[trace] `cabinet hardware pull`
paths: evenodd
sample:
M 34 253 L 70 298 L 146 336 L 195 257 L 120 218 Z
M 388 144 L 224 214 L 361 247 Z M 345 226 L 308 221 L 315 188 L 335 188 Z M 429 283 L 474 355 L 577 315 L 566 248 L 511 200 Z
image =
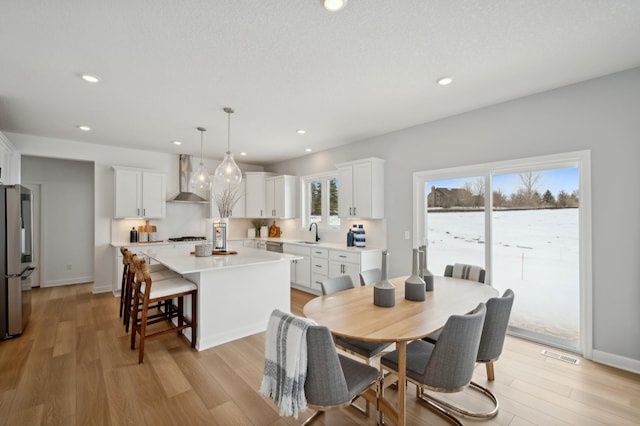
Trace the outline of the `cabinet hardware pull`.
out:
M 315 266 L 319 268 L 320 268 L 323 266 L 321 265 L 316 264 Z
M 339 255 L 339 257 L 344 258 L 348 257 L 345 255 Z
M 356 216 L 356 207 L 353 207 L 353 215 Z

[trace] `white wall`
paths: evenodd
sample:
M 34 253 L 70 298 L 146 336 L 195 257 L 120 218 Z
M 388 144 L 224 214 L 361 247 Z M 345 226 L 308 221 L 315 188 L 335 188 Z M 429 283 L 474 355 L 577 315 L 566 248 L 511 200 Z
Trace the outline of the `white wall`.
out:
M 119 280 L 114 276 L 115 262 L 115 249 L 111 246 L 112 238 L 112 226 L 116 229 L 130 229 L 129 223 L 113 220 L 114 206 L 114 180 L 112 166 L 117 165 L 159 170 L 167 173 L 167 200 L 178 194 L 178 167 L 179 161 L 177 155 L 99 145 L 45 137 L 5 132 L 7 138 L 22 155 L 90 161 L 94 163 L 94 183 L 95 187 L 94 208 L 94 288 L 95 293 L 111 291 L 113 283 Z M 180 204 L 167 203 L 167 215 L 165 219 L 150 222 L 157 225 L 161 238 L 178 235 L 185 235 L 199 230 L 198 235 L 205 235 L 205 220 L 208 210 L 200 204 Z M 260 171 L 263 167 L 239 164 L 243 171 L 253 170 Z M 205 159 L 206 166 L 212 170 L 219 162 Z M 120 232 L 113 231 L 116 242 L 128 239 L 128 234 L 119 239 Z
M 39 184 L 41 189 L 40 209 L 42 213 L 40 274 L 43 286 L 52 286 L 93 281 L 94 263 L 93 259 L 94 233 L 94 179 L 93 162 L 53 159 L 21 155 L 21 179 L 23 184 Z M 66 265 L 72 266 L 69 270 Z
M 593 337 L 594 359 L 640 372 L 640 241 L 640 192 L 637 188 L 640 176 L 640 67 L 631 70 L 484 108 L 456 116 L 384 135 L 357 143 L 270 166 L 265 169 L 272 172 L 305 175 L 331 170 L 335 163 L 373 156 L 385 159 L 385 207 L 391 276 L 410 273 L 410 253 L 412 241 L 404 239 L 404 230 L 412 230 L 412 172 L 591 149 L 593 249 Z

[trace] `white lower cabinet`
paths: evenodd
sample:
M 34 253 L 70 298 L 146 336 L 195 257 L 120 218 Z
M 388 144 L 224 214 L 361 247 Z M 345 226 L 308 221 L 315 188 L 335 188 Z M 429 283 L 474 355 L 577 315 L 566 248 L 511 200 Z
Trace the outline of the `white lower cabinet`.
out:
M 381 267 L 381 250 L 353 251 L 329 250 L 329 278 L 332 278 L 343 275 L 350 275 L 355 286 L 360 285 L 359 276 L 360 271 Z
M 311 288 L 321 294 L 322 290 L 321 285 L 324 280 L 328 279 L 329 272 L 328 249 L 322 248 L 313 248 L 311 251 Z
M 362 251 L 350 250 L 340 250 L 316 246 L 312 247 L 284 243 L 283 252 L 303 256 L 303 260 L 293 261 L 291 267 L 291 283 L 292 287 L 315 294 L 322 294 L 321 284 L 326 279 L 344 275 L 350 275 L 355 285 L 360 286 L 359 273 L 364 270 L 381 267 L 381 250 L 374 249 Z
M 311 281 L 310 283 L 311 276 L 310 263 L 311 249 L 308 247 L 303 247 L 298 245 L 285 243 L 283 246 L 283 252 L 289 254 L 300 256 L 302 256 L 302 259 L 291 261 L 291 275 L 290 279 L 292 287 L 298 288 L 307 292 L 311 287 Z

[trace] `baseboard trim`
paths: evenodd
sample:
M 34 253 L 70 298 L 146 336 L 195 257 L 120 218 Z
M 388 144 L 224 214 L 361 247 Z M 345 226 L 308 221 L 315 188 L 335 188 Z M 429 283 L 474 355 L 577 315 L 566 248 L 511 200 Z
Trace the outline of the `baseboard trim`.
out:
M 43 287 L 52 287 L 69 285 L 93 282 L 94 278 L 93 276 L 89 276 L 85 277 L 77 277 L 69 279 L 65 279 L 45 281 L 43 284 Z
M 593 356 L 592 360 L 599 363 L 631 372 L 633 373 L 640 374 L 640 360 L 637 360 L 613 354 L 601 351 L 596 350 L 594 349 L 592 354 Z

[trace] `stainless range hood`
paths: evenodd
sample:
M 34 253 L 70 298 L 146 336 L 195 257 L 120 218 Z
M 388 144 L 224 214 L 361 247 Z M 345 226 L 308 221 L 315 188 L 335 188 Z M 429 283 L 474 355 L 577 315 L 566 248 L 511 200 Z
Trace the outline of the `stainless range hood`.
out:
M 210 202 L 196 194 L 189 191 L 189 181 L 191 173 L 191 156 L 183 154 L 179 156 L 179 194 L 167 201 L 171 202 L 194 203 L 207 203 Z

